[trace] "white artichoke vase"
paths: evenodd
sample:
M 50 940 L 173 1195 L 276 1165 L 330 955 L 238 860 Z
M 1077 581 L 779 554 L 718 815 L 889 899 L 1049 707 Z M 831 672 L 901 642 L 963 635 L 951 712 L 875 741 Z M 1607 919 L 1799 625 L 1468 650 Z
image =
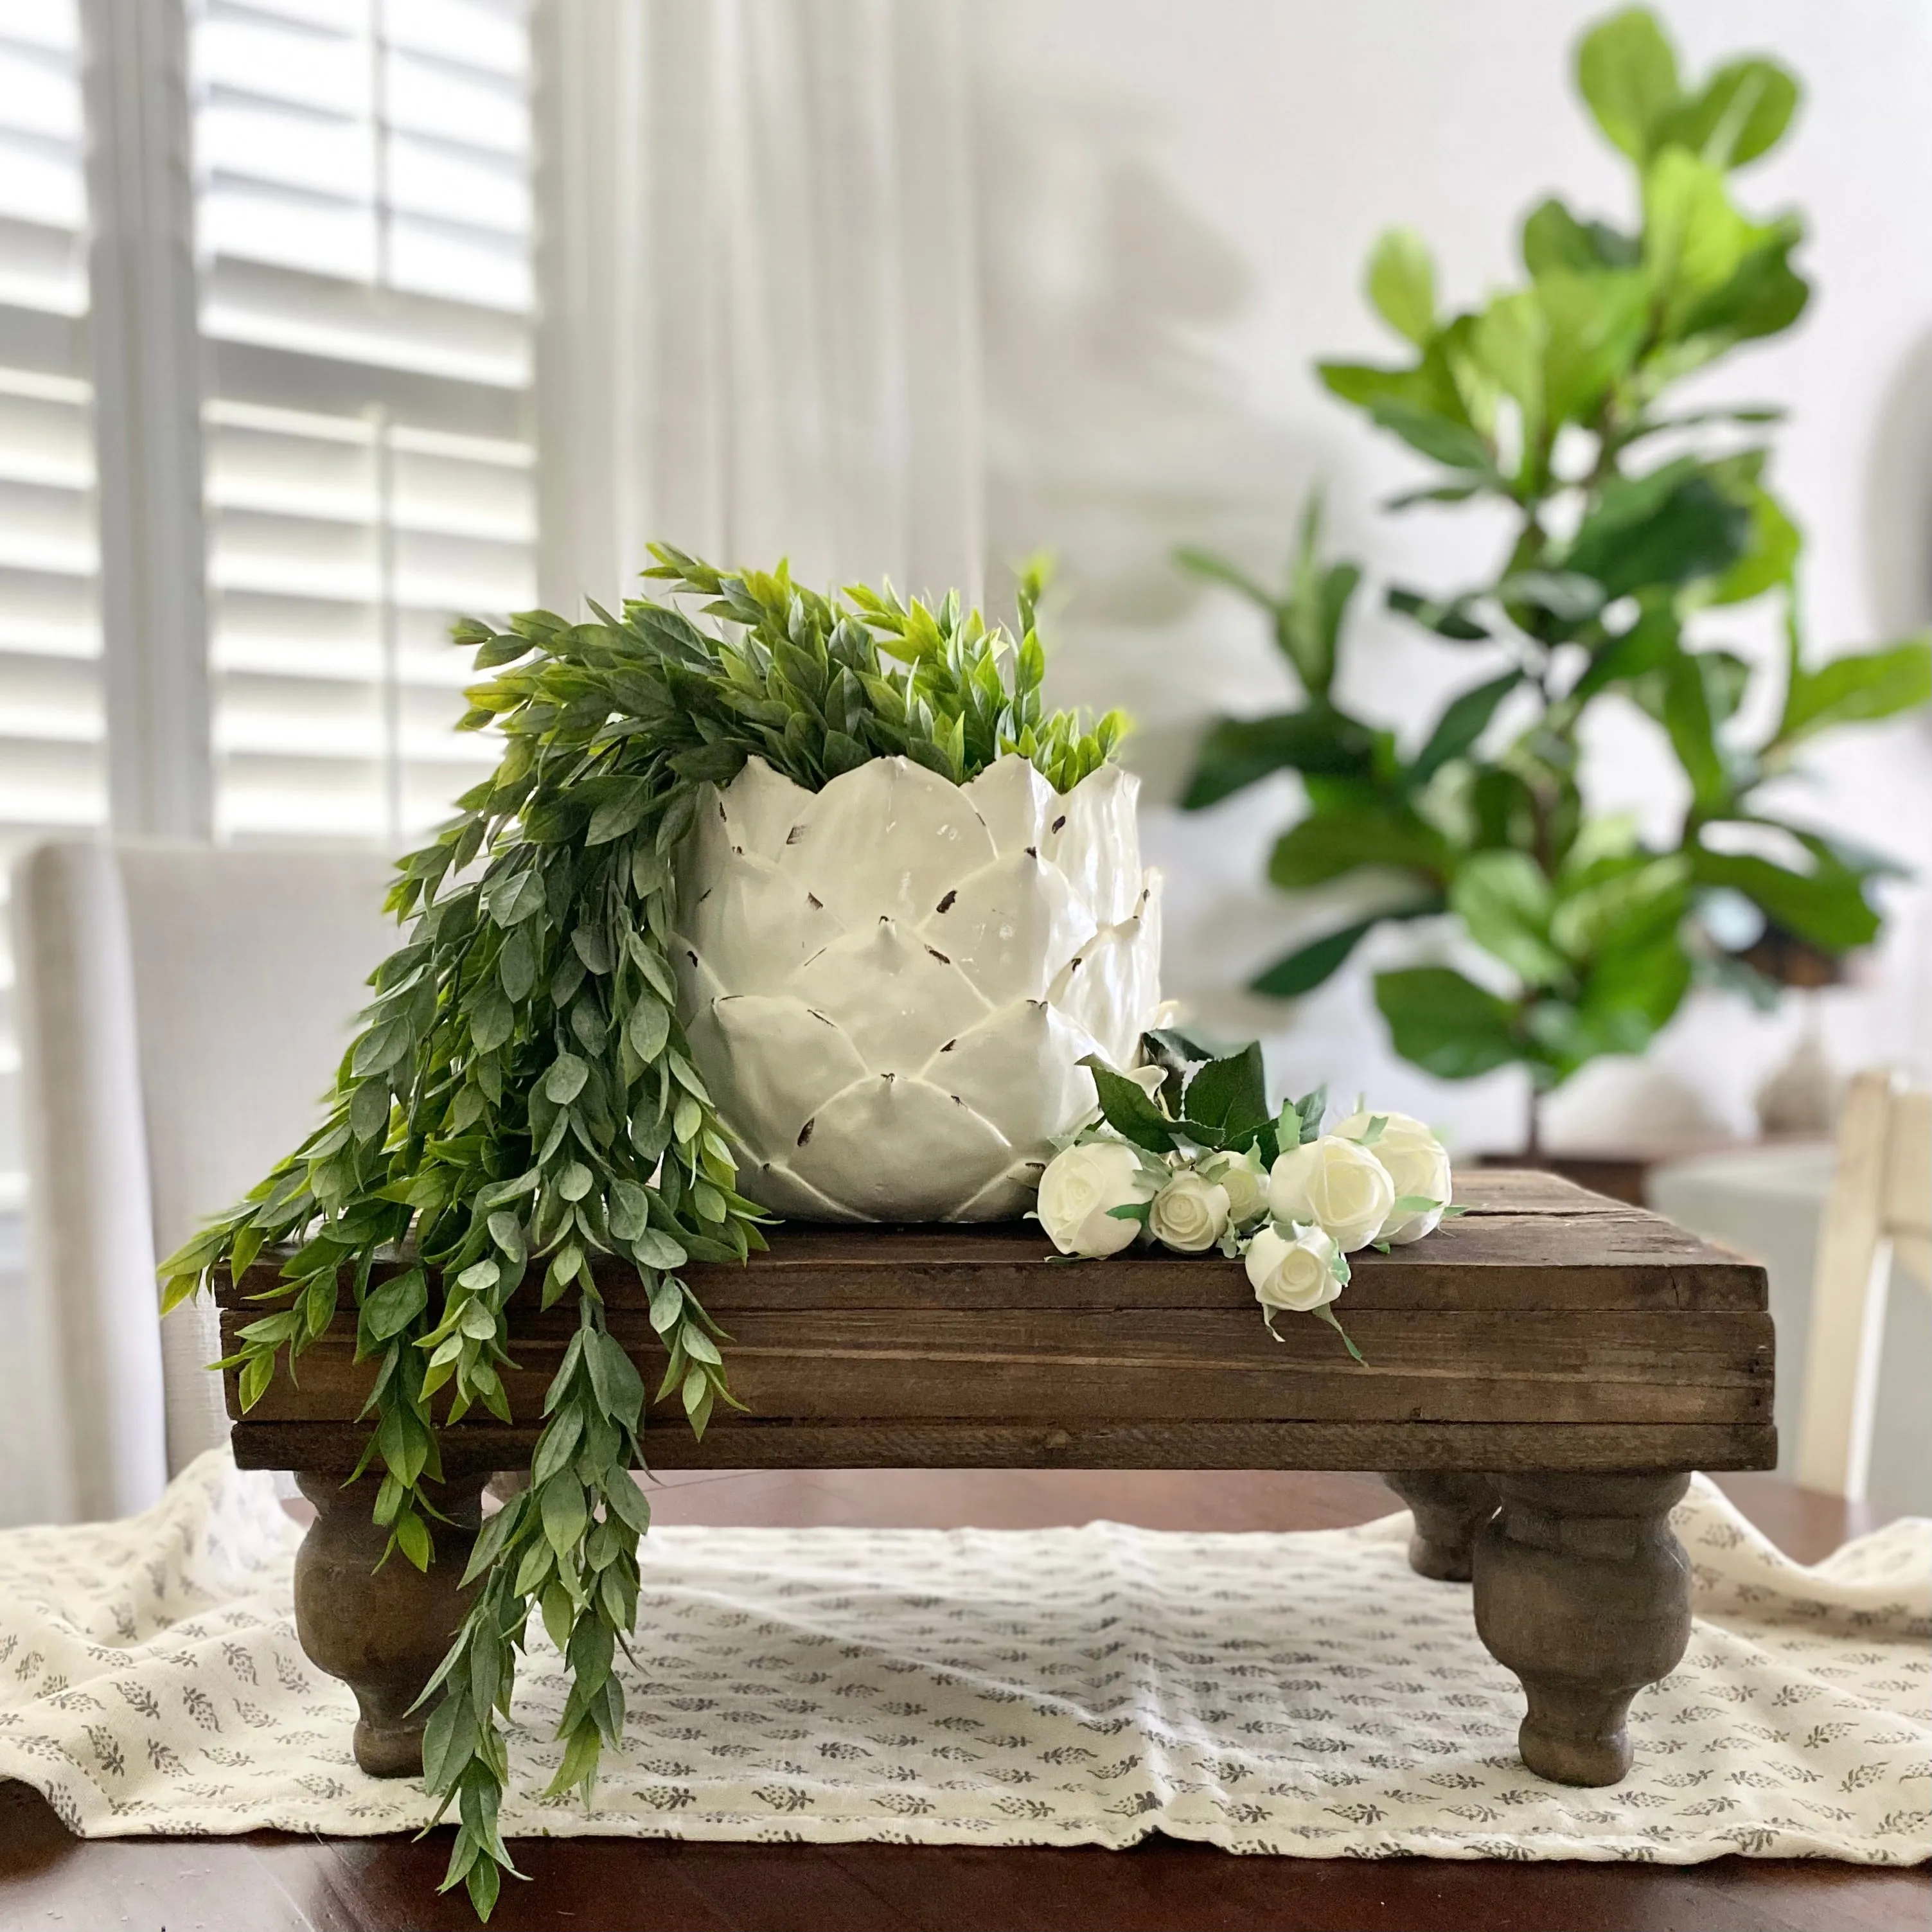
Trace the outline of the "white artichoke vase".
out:
M 1129 1066 L 1159 1003 L 1159 878 L 1140 866 L 1133 777 L 1109 764 L 1061 795 L 1023 758 L 1010 754 L 962 787 L 902 757 L 869 761 L 809 793 L 754 758 L 728 787 L 706 796 L 680 862 L 676 960 L 688 1042 L 738 1154 L 741 1191 L 781 1216 L 812 1221 L 916 1222 L 1010 1219 L 1030 1208 L 1053 1137 L 1090 1115 L 1096 1095 L 1084 1055 Z

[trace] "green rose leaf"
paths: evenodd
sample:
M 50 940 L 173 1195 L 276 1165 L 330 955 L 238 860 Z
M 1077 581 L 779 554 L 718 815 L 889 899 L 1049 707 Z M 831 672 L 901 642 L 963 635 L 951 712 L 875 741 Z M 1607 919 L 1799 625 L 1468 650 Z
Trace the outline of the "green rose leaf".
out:
M 1184 1090 L 1184 1114 L 1187 1125 L 1202 1130 L 1219 1144 L 1227 1145 L 1269 1119 L 1262 1048 L 1258 1041 L 1250 1042 L 1238 1053 L 1208 1062 L 1196 1072 Z
M 1096 1054 L 1087 1056 L 1078 1063 L 1089 1070 L 1094 1078 L 1102 1114 L 1108 1124 L 1129 1142 L 1158 1154 L 1172 1151 L 1175 1144 L 1172 1125 L 1143 1088 L 1112 1068 Z

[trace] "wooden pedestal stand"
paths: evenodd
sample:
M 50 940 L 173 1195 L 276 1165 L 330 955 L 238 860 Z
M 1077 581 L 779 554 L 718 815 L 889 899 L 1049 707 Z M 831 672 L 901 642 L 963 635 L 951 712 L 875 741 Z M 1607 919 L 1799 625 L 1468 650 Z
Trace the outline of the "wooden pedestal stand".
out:
M 1478 1171 L 1458 1184 L 1468 1216 L 1390 1255 L 1361 1254 L 1339 1310 L 1368 1366 L 1354 1364 L 1324 1324 L 1288 1315 L 1269 1336 L 1239 1264 L 1142 1249 L 1105 1262 L 1054 1266 L 1035 1227 L 835 1229 L 788 1226 L 746 1268 L 692 1268 L 690 1283 L 732 1339 L 727 1358 L 746 1416 L 720 1409 L 701 1443 L 670 1413 L 648 1431 L 646 1451 L 656 1468 L 1046 1467 L 1382 1470 L 1416 1513 L 1410 1560 L 1426 1576 L 1472 1581 L 1478 1632 L 1527 1693 L 1520 1748 L 1532 1770 L 1570 1785 L 1614 1784 L 1630 1766 L 1624 1717 L 1634 1694 L 1676 1666 L 1689 1636 L 1688 1566 L 1667 1520 L 1690 1470 L 1771 1468 L 1773 1339 L 1764 1272 L 1651 1216 L 1545 1174 Z M 417 1772 L 422 1717 L 405 1714 L 461 1616 L 457 1582 L 486 1476 L 527 1465 L 545 1391 L 574 1326 L 572 1312 L 518 1312 L 507 1388 L 517 1426 L 470 1418 L 446 1436 L 446 1526 L 428 1576 L 397 1562 L 369 1576 L 382 1540 L 368 1527 L 368 1484 L 340 1486 L 362 1449 L 368 1366 L 355 1364 L 351 1312 L 242 1420 L 230 1378 L 234 1450 L 242 1466 L 295 1470 L 319 1512 L 298 1565 L 298 1626 L 310 1657 L 356 1690 L 358 1761 L 376 1775 Z M 614 1267 L 603 1283 L 612 1328 L 651 1382 L 658 1348 L 634 1273 Z M 224 1334 L 259 1312 L 223 1286 Z M 241 1288 L 268 1286 L 277 1263 L 265 1257 Z

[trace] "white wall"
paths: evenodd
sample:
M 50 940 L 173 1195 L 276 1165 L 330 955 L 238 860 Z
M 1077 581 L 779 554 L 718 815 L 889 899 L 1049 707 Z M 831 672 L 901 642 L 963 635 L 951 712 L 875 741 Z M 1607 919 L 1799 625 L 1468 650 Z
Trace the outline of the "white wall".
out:
M 1216 711 L 1274 709 L 1288 690 L 1257 622 L 1228 599 L 1196 593 L 1167 563 L 1176 542 L 1209 542 L 1271 571 L 1287 548 L 1294 507 L 1312 481 L 1326 485 L 1334 537 L 1382 572 L 1446 587 L 1481 577 L 1498 527 L 1464 511 L 1377 513 L 1415 466 L 1316 388 L 1309 365 L 1318 354 L 1386 355 L 1392 348 L 1358 295 L 1361 262 L 1383 226 L 1412 224 L 1436 248 L 1448 300 L 1467 302 L 1512 273 L 1519 214 L 1548 189 L 1620 218 L 1628 215 L 1628 170 L 1586 121 L 1567 82 L 1578 28 L 1606 10 L 1567 0 L 980 0 L 970 11 L 980 62 L 991 542 L 998 557 L 1051 544 L 1062 560 L 1058 696 L 1136 712 L 1150 797 L 1172 793 L 1203 722 Z M 1748 206 L 1801 205 L 1810 218 L 1813 308 L 1790 339 L 1738 358 L 1723 389 L 1790 406 L 1775 476 L 1808 532 L 1808 604 L 1815 644 L 1862 642 L 1932 616 L 1932 266 L 1923 213 L 1932 202 L 1932 14 L 1916 0 L 1682 0 L 1667 11 L 1691 72 L 1747 47 L 1774 50 L 1805 79 L 1808 98 L 1783 154 L 1741 178 Z M 1389 1055 L 1359 967 L 1292 1009 L 1240 993 L 1245 978 L 1333 916 L 1296 909 L 1258 882 L 1270 837 L 1294 807 L 1285 779 L 1200 818 L 1150 809 L 1146 836 L 1170 876 L 1169 988 L 1227 1031 L 1265 1034 L 1278 1082 L 1360 1086 L 1455 1129 L 1465 1144 L 1509 1146 L 1519 1137 L 1522 1088 L 1511 1072 L 1452 1088 L 1430 1081 Z M 1923 866 L 1932 860 L 1932 729 L 1922 719 L 1845 737 L 1821 754 L 1799 809 Z M 1892 936 L 1851 987 L 1826 996 L 1828 1040 L 1843 1064 L 1889 1057 L 1932 1074 L 1932 921 L 1917 888 L 1894 892 Z M 1748 1127 L 1750 1095 L 1797 1023 L 1699 998 L 1658 1049 L 1718 1121 Z M 1414 731 L 1450 685 L 1473 680 L 1482 661 L 1407 635 L 1362 598 L 1346 695 L 1366 713 Z M 1594 778 L 1600 796 L 1669 814 L 1672 766 L 1640 720 L 1611 721 Z M 1385 932 L 1370 961 L 1402 955 L 1414 935 Z

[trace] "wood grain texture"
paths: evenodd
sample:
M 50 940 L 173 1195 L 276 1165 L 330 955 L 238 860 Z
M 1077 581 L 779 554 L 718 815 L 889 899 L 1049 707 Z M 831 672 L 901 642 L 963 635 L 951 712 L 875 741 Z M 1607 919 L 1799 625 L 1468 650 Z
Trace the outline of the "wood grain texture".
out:
M 1762 1467 L 1770 1447 L 1774 1342 L 1762 1271 L 1648 1215 L 1544 1174 L 1480 1171 L 1458 1183 L 1469 1214 L 1390 1255 L 1363 1254 L 1340 1309 L 1366 1363 L 1356 1364 L 1325 1324 L 1287 1316 L 1270 1336 L 1239 1263 L 1143 1250 L 1100 1263 L 1059 1264 L 1037 1231 L 1017 1226 L 860 1229 L 787 1226 L 743 1268 L 692 1268 L 687 1276 L 728 1332 L 732 1387 L 749 1412 L 718 1410 L 703 1445 L 683 1438 L 681 1424 L 651 1432 L 646 1452 L 661 1466 L 829 1466 L 840 1456 L 866 1464 L 1173 1466 L 1392 1467 L 1479 1470 Z M 280 1376 L 235 1432 L 237 1454 L 249 1466 L 344 1467 L 373 1372 L 353 1359 L 353 1322 L 349 1312 L 302 1358 L 298 1383 Z M 506 1392 L 517 1416 L 536 1418 L 575 1322 L 572 1313 L 515 1306 Z M 600 1276 L 612 1328 L 651 1381 L 659 1352 L 634 1270 L 612 1266 Z M 531 1432 L 479 1417 L 449 1432 L 462 1466 L 512 1466 L 528 1451 Z M 231 1340 L 276 1279 L 272 1258 L 220 1292 L 224 1335 Z M 1520 1433 L 1540 1426 L 1556 1432 L 1540 1450 Z
M 649 1467 L 663 1470 L 878 1468 L 1281 1470 L 1607 1472 L 1693 1468 L 1712 1471 L 1770 1468 L 1776 1461 L 1776 1432 L 1769 1425 L 1419 1424 L 1407 1423 L 1100 1423 L 1072 1426 L 943 1422 L 814 1425 L 772 1423 L 692 1438 L 680 1418 L 663 1418 L 646 1432 L 642 1448 Z M 242 1468 L 350 1471 L 362 1448 L 364 1425 L 331 1422 L 242 1423 L 232 1432 L 236 1459 Z M 526 1466 L 537 1440 L 537 1428 L 474 1427 L 466 1422 L 443 1437 L 443 1463 L 450 1473 Z

